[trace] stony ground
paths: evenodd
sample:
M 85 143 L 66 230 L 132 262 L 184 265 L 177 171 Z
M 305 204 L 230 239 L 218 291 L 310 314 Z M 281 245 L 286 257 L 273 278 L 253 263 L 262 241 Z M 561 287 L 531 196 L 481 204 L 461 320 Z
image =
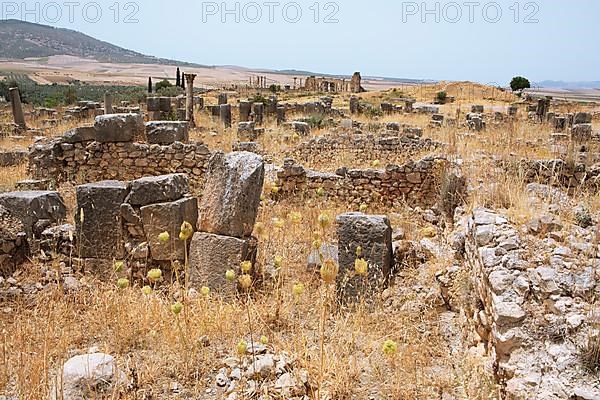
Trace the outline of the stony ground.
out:
M 259 240 L 258 264 L 264 268 L 264 282 L 248 295 L 233 299 L 199 291 L 185 292 L 168 276 L 150 292 L 143 293 L 141 284 L 134 282 L 120 290 L 115 283 L 122 275 L 109 264 L 99 273 L 81 273 L 67 263 L 32 260 L 11 277 L 0 278 L 0 394 L 12 398 L 46 398 L 58 384 L 59 370 L 77 366 L 64 364 L 75 355 L 106 353 L 115 358 L 98 360 L 108 368 L 107 380 L 121 380 L 121 385 L 109 388 L 108 398 L 139 399 L 441 399 L 560 398 L 593 399 L 600 389 L 597 296 L 599 195 L 582 189 L 570 194 L 541 185 L 533 186 L 497 167 L 497 160 L 509 157 L 548 158 L 553 156 L 548 144 L 551 128 L 522 119 L 512 124 L 489 125 L 485 132 L 474 133 L 457 126 L 428 129 L 430 115 L 398 115 L 360 119 L 363 123 L 398 121 L 425 128 L 424 136 L 446 143 L 443 153 L 461 165 L 469 183 L 469 197 L 452 217 L 438 210 L 374 204 L 361 211 L 389 216 L 394 232 L 395 256 L 402 263 L 389 288 L 352 309 L 337 304 L 333 290 L 322 282 L 318 269 L 308 264 L 317 232 L 324 243 L 335 241 L 334 227 L 319 225 L 320 214 L 333 218 L 346 211 L 358 211 L 358 206 L 340 203 L 324 195 L 275 201 L 271 182 L 266 182 L 258 220 L 264 229 L 254 230 Z M 492 309 L 493 323 L 524 332 L 522 349 L 512 354 L 512 341 L 495 338 L 485 319 L 487 305 L 482 302 L 469 252 L 498 247 L 515 251 L 531 266 L 520 270 L 530 289 L 518 295 L 519 273 L 508 280 L 498 276 L 503 271 L 483 268 L 481 280 L 495 288 L 491 304 L 499 297 L 511 304 L 519 303 L 526 317 L 512 307 L 506 314 Z M 204 141 L 211 149 L 230 150 L 236 133 L 222 128 L 207 116 L 198 114 L 200 128 L 192 132 L 192 139 Z M 281 151 L 302 141 L 270 124 L 260 142 L 274 164 L 282 164 Z M 457 103 L 442 108 L 447 115 L 455 115 L 458 106 L 467 111 L 473 103 L 499 107 L 514 99 L 489 99 L 482 89 L 478 98 L 459 98 L 457 89 Z M 369 167 L 374 165 L 342 154 L 337 158 L 307 166 L 328 172 L 342 166 Z M 0 170 L 0 189 L 9 190 L 27 174 L 23 166 Z M 364 93 L 363 100 L 375 103 L 402 95 L 390 92 Z M 72 217 L 75 206 L 73 186 L 59 188 Z M 437 87 L 428 93 L 410 92 L 422 100 L 432 97 Z M 171 308 L 178 300 L 186 304 L 177 316 Z M 488 212 L 495 212 L 494 223 L 478 223 L 487 218 Z M 65 125 L 45 133 L 55 136 L 67 129 Z M 313 130 L 313 136 L 326 135 L 331 128 Z M 333 104 L 347 104 L 347 96 L 338 96 Z M 573 388 L 564 383 L 565 379 L 578 383 Z M 288 98 L 301 103 L 311 98 Z M 506 242 L 513 238 L 519 249 Z M 497 232 L 511 232 L 505 239 Z M 568 105 L 569 112 L 582 106 Z M 13 141 L 2 140 L 3 148 Z M 505 364 L 493 363 L 496 356 Z

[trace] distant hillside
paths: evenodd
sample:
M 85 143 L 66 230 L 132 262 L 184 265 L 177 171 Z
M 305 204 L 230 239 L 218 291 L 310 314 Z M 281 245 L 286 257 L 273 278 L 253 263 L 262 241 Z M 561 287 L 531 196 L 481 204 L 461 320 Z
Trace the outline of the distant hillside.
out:
M 0 20 L 0 58 L 18 59 L 46 57 L 57 55 L 67 55 L 93 59 L 102 62 L 124 63 L 171 64 L 202 67 L 199 65 L 181 62 L 149 56 L 129 50 L 98 40 L 79 32 L 67 29 L 59 28 L 17 20 Z

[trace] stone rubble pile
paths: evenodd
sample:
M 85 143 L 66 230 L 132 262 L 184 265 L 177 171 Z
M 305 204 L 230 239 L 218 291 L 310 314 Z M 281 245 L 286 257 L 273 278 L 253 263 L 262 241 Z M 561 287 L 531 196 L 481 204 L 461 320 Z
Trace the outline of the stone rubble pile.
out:
M 596 233 L 594 227 L 586 229 L 575 226 L 567 230 L 555 216 L 547 215 L 533 220 L 525 235 L 502 216 L 487 209 L 476 209 L 466 223 L 464 258 L 482 307 L 472 315 L 472 322 L 481 340 L 489 345 L 488 350 L 497 368 L 497 377 L 504 387 L 509 398 L 529 398 L 533 390 L 537 398 L 552 399 L 578 398 L 583 399 L 600 398 L 600 384 L 585 367 L 585 349 L 599 334 L 597 317 L 589 300 L 600 291 L 595 271 L 600 267 L 597 248 L 592 241 Z

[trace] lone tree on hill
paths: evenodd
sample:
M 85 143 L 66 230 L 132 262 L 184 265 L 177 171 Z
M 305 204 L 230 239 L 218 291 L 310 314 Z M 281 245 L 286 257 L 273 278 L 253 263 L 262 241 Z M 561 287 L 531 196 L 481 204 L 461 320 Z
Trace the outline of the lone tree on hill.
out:
M 510 85 L 511 89 L 514 91 L 522 90 L 523 89 L 530 88 L 531 86 L 530 82 L 527 78 L 520 76 L 516 76 L 511 80 Z

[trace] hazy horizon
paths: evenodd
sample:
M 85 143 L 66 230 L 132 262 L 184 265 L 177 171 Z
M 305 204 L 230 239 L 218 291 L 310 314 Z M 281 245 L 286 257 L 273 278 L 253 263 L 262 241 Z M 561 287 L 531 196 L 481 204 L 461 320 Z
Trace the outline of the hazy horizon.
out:
M 394 2 L 375 0 L 366 5 L 356 1 L 316 3 L 312 1 L 280 2 L 193 2 L 180 0 L 164 3 L 158 1 L 117 3 L 110 1 L 58 3 L 26 1 L 22 3 L 2 3 L 2 19 L 17 19 L 76 30 L 98 39 L 132 50 L 153 56 L 206 65 L 233 65 L 255 69 L 296 70 L 347 76 L 358 70 L 365 76 L 459 81 L 466 80 L 505 86 L 514 75 L 524 75 L 533 82 L 552 81 L 578 82 L 600 81 L 600 43 L 593 36 L 593 26 L 600 14 L 600 4 L 592 1 L 562 2 L 555 0 L 542 3 L 506 1 L 488 2 Z

